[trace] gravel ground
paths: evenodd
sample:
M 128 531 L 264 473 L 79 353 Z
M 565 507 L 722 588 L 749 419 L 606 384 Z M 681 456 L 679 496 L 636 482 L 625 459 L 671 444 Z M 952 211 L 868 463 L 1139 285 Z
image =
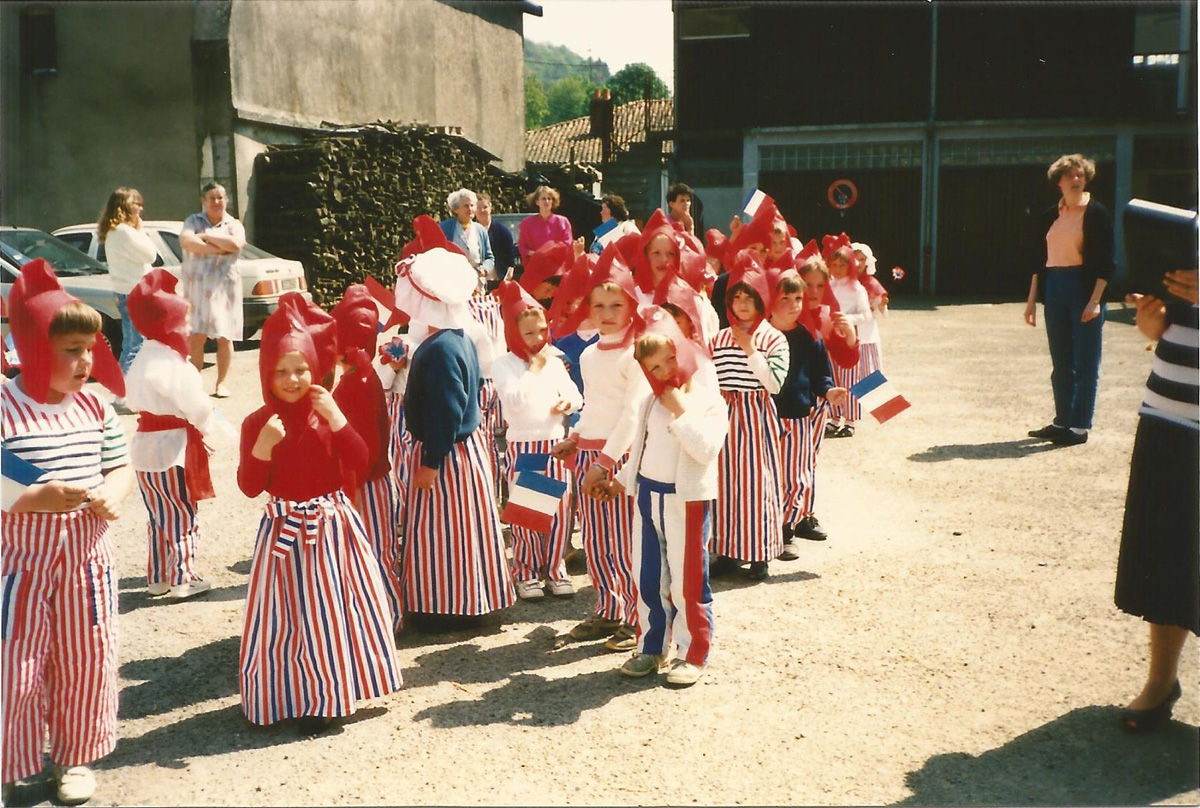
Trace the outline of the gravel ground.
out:
M 430 635 L 406 628 L 399 644 L 405 687 L 320 736 L 303 738 L 290 723 L 256 730 L 242 717 L 237 694 L 236 663 L 249 561 L 261 506 L 235 489 L 236 446 L 223 443 L 213 465 L 218 498 L 200 506 L 204 537 L 199 559 L 215 590 L 192 601 L 172 605 L 145 597 L 145 512 L 135 492 L 114 532 L 121 566 L 121 739 L 114 753 L 97 765 L 96 805 L 512 804 L 1196 804 L 1198 800 L 1197 642 L 1188 637 L 1174 722 L 1152 738 L 1128 738 L 1118 727 L 1118 710 L 1140 689 L 1147 659 L 1145 626 L 1112 606 L 1112 592 L 1135 414 L 1152 355 L 1119 305 L 1106 331 L 1096 425 L 1088 445 L 1053 449 L 1023 436 L 1052 415 L 1046 336 L 1022 324 L 1020 304 L 937 306 L 922 300 L 883 321 L 885 372 L 914 406 L 885 426 L 865 421 L 853 439 L 826 441 L 820 464 L 818 513 L 832 540 L 804 544 L 800 561 L 771 563 L 771 579 L 755 586 L 738 576 L 715 581 L 716 641 L 709 671 L 696 687 L 680 691 L 618 675 L 621 656 L 561 639 L 593 601 L 586 576 L 575 576 L 576 599 L 517 604 L 478 630 Z M 259 404 L 256 349 L 237 353 L 230 398 L 219 407 L 235 425 Z M 47 802 L 54 790 L 45 776 L 19 788 L 16 803 Z

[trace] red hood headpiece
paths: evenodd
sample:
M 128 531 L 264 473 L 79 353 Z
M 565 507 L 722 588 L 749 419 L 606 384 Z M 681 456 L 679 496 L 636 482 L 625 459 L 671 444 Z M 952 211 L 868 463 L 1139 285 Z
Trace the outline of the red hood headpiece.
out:
M 671 277 L 657 288 L 654 298 L 654 304 L 659 307 L 664 303 L 668 303 L 680 309 L 691 323 L 694 336 L 698 339 L 703 337 L 703 319 L 697 304 L 697 292 L 688 284 L 678 277 Z
M 379 330 L 379 312 L 372 295 L 364 284 L 353 284 L 347 287 L 341 300 L 330 312 L 336 324 L 337 350 L 340 355 L 351 356 L 350 363 L 356 365 L 366 365 L 374 354 Z M 360 351 L 367 357 L 352 355 Z
M 535 349 L 531 349 L 525 342 L 520 333 L 518 325 L 518 316 L 524 311 L 531 309 L 542 310 L 541 304 L 517 282 L 506 280 L 498 287 L 498 294 L 504 326 L 504 334 L 509 351 L 526 361 L 530 361 L 532 355 L 540 351 L 545 345 L 544 341 Z
M 735 255 L 742 250 L 756 243 L 762 243 L 766 247 L 770 245 L 772 241 L 773 232 L 776 221 L 782 219 L 777 208 L 773 202 L 767 201 L 760 205 L 749 222 L 743 225 L 733 237 L 729 245 L 727 255 L 731 252 Z
M 844 248 L 848 251 L 848 277 L 858 280 L 858 261 L 854 253 L 850 238 L 844 231 L 836 236 L 826 234 L 822 239 L 822 256 L 827 266 L 836 252 Z
M 189 358 L 188 339 L 190 332 L 189 305 L 186 299 L 176 294 L 177 278 L 162 267 L 145 274 L 129 293 L 126 303 L 128 312 L 133 325 L 143 337 L 165 344 L 185 359 Z
M 659 396 L 669 387 L 682 388 L 688 383 L 706 357 L 698 343 L 684 336 L 671 314 L 659 306 L 642 306 L 639 312 L 639 318 L 644 324 L 644 333 L 654 333 L 669 337 L 674 347 L 676 362 L 676 369 L 671 379 L 662 382 L 639 363 L 655 397 Z
M 561 339 L 573 333 L 578 327 L 570 329 L 566 328 L 568 317 L 568 307 L 575 301 L 585 297 L 591 275 L 600 258 L 593 253 L 586 253 L 577 257 L 559 285 L 548 314 L 548 324 L 554 339 Z M 586 319 L 586 300 L 578 305 L 585 310 L 584 319 Z
M 729 245 L 729 241 L 721 231 L 715 228 L 707 230 L 705 236 L 706 242 L 705 253 L 708 257 L 715 258 L 722 263 L 722 267 L 725 268 L 727 252 Z
M 676 245 L 676 260 L 668 269 L 668 274 L 679 274 L 679 258 L 683 250 L 683 246 L 678 236 L 682 229 L 682 225 L 672 222 L 660 208 L 654 211 L 638 239 L 638 252 L 635 261 L 630 265 L 634 267 L 635 280 L 639 289 L 644 293 L 654 292 L 653 277 L 649 259 L 646 252 L 652 240 L 660 236 L 665 236 Z
M 571 245 L 563 242 L 552 241 L 546 243 L 531 253 L 525 263 L 525 268 L 519 283 L 524 290 L 531 294 L 543 282 L 552 278 L 560 277 L 572 266 L 573 250 Z
M 38 403 L 47 403 L 52 363 L 49 330 L 54 317 L 61 308 L 78 300 L 64 290 L 50 264 L 43 259 L 36 259 L 22 266 L 20 275 L 12 285 L 8 301 L 11 335 L 21 363 L 21 385 L 25 392 Z M 125 396 L 125 384 L 119 365 L 102 333 L 96 331 L 96 342 L 93 350 L 92 378 L 120 397 Z
M 727 316 L 731 324 L 738 322 L 733 313 L 729 300 L 736 285 L 743 282 L 759 294 L 763 307 L 763 313 L 756 318 L 749 329 L 752 334 L 762 321 L 770 314 L 774 299 L 774 291 L 766 270 L 762 266 L 754 252 L 750 250 L 741 250 L 736 255 L 728 277 L 726 308 Z
M 335 368 L 337 357 L 337 335 L 335 320 L 319 307 L 307 301 L 297 292 L 289 292 L 280 297 L 278 309 L 269 316 L 263 326 L 259 360 L 261 385 L 264 401 L 268 409 L 282 417 L 286 425 L 305 420 L 311 410 L 311 400 L 306 397 L 292 404 L 285 403 L 273 395 L 270 384 L 279 358 L 289 352 L 298 351 L 304 355 L 309 364 L 313 384 L 319 384 Z
M 466 254 L 456 245 L 447 239 L 438 222 L 428 215 L 420 215 L 413 220 L 415 235 L 413 240 L 405 244 L 402 250 L 402 260 L 438 247 L 463 255 Z
M 622 344 L 628 344 L 640 330 L 641 324 L 637 311 L 638 302 L 636 285 L 632 273 L 622 255 L 619 241 L 609 245 L 602 253 L 583 291 L 584 300 L 564 325 L 564 333 L 569 333 L 578 329 L 590 312 L 587 300 L 593 290 L 604 283 L 614 283 L 619 286 L 626 296 L 633 316 L 631 325 Z

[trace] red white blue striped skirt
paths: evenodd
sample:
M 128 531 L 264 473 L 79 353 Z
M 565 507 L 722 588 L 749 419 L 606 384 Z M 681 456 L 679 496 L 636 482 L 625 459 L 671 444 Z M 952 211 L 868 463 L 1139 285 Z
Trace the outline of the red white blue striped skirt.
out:
M 48 730 L 51 759 L 64 766 L 86 765 L 112 752 L 117 740 L 118 673 L 117 616 L 118 578 L 108 524 L 87 508 L 66 513 L 4 513 L 0 528 L 2 564 L 3 774 L 4 784 L 32 776 L 44 769 L 43 748 Z
M 781 457 L 780 474 L 783 524 L 794 525 L 804 518 L 812 514 L 815 495 L 815 473 L 818 454 L 824 435 L 824 427 L 828 419 L 828 404 L 823 400 L 819 400 L 804 418 L 780 418 L 781 442 Z
M 596 593 L 595 614 L 605 619 L 619 619 L 631 625 L 636 625 L 636 592 L 632 563 L 633 518 L 634 502 L 631 491 L 608 502 L 602 502 L 582 493 L 582 481 L 588 470 L 600 456 L 601 449 L 579 449 L 576 456 L 578 504 L 581 526 L 581 539 L 586 555 L 587 570 Z M 615 466 L 619 470 L 625 458 Z
M 378 561 L 368 541 L 360 517 L 340 490 L 299 503 L 273 498 L 267 502 L 259 530 L 251 568 L 239 662 L 242 708 L 250 721 L 261 726 L 301 716 L 337 717 L 355 713 L 358 701 L 386 695 L 400 687 L 401 679 L 395 653 L 391 614 Z
M 551 478 L 568 484 L 568 490 L 560 502 L 549 533 L 538 533 L 523 527 L 511 524 L 513 578 L 518 581 L 536 580 L 545 577 L 555 580 L 567 579 L 567 574 L 563 558 L 569 543 L 572 520 L 573 497 L 570 488 L 572 473 L 559 460 L 548 455 L 558 440 L 541 440 L 537 441 L 510 441 L 507 446 L 506 456 L 510 491 L 514 483 L 518 457 L 531 454 L 548 454 L 547 463 L 534 470 Z
M 437 614 L 482 615 L 511 605 L 516 598 L 505 553 L 488 459 L 480 430 L 476 430 L 447 454 L 432 490 L 420 490 L 410 483 L 421 459 L 421 441 L 414 441 L 410 457 L 408 505 L 401 582 L 405 605 L 408 611 Z
M 505 477 L 504 458 L 500 451 L 497 439 L 497 435 L 504 425 L 501 402 L 491 378 L 482 377 L 479 395 L 479 402 L 481 413 L 481 419 L 479 430 L 483 437 L 493 478 L 497 486 L 495 493 L 498 499 L 500 495 L 499 482 Z
M 729 433 L 719 457 L 719 496 L 717 501 L 712 552 L 744 561 L 769 561 L 777 557 L 782 550 L 779 458 L 780 428 L 776 409 L 770 394 L 764 389 L 752 391 L 722 391 L 730 412 Z
M 398 535 L 402 538 L 404 534 L 403 527 L 407 509 L 407 486 L 408 452 L 410 451 L 412 439 L 405 429 L 403 403 L 402 397 L 389 391 L 385 394 L 390 428 L 388 447 L 388 455 L 392 474 L 397 484 L 396 489 L 397 507 L 398 511 L 397 520 Z
M 393 475 L 389 472 L 374 480 L 366 482 L 358 492 L 357 501 L 368 540 L 379 561 L 382 578 L 393 618 L 393 629 L 398 632 L 402 625 L 402 603 L 399 577 L 401 552 L 400 545 L 402 528 L 398 487 Z
M 838 387 L 848 388 L 855 383 L 876 370 L 881 369 L 879 346 L 877 343 L 864 343 L 859 346 L 860 351 L 859 362 L 852 368 L 842 368 L 835 363 L 831 363 L 833 367 L 835 383 Z M 861 404 L 855 395 L 847 395 L 846 404 L 834 408 L 837 415 L 851 422 L 860 420 L 862 416 Z
M 197 518 L 197 503 L 188 492 L 184 467 L 176 466 L 164 471 L 136 471 L 138 485 L 148 514 L 148 547 L 147 584 L 164 583 L 174 586 L 199 578 L 195 568 L 197 542 L 201 536 Z

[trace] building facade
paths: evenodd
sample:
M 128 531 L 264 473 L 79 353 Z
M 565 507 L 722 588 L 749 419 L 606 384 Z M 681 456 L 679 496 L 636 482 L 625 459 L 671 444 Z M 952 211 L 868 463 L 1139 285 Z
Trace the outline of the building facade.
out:
M 803 239 L 843 231 L 872 245 L 882 267 L 903 266 L 907 291 L 965 296 L 1022 297 L 1028 291 L 1027 254 L 1030 218 L 1058 199 L 1045 177 L 1046 167 L 1061 154 L 1081 152 L 1098 162 L 1098 174 L 1090 190 L 1116 214 L 1118 262 L 1124 264 L 1121 214 L 1128 199 L 1138 197 L 1187 208 L 1196 207 L 1196 32 L 1193 3 L 775 3 L 699 3 L 675 0 L 677 176 L 697 189 L 710 222 L 726 222 L 755 187 L 773 196 Z

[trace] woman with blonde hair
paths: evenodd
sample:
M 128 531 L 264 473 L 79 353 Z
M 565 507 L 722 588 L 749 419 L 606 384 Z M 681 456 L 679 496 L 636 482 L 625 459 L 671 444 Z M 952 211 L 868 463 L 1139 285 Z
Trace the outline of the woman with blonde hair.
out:
M 518 250 L 524 265 L 530 254 L 549 241 L 558 241 L 571 245 L 573 241 L 571 225 L 565 216 L 553 212 L 561 204 L 561 196 L 556 189 L 543 185 L 536 188 L 527 198 L 527 203 L 536 209 L 538 215 L 526 218 L 521 222 L 518 239 Z M 583 252 L 583 240 L 581 236 L 573 245 L 577 256 Z
M 126 187 L 120 187 L 112 192 L 97 224 L 98 240 L 104 245 L 110 280 L 121 317 L 122 339 L 119 361 L 122 372 L 126 374 L 144 339 L 132 323 L 127 308 L 127 296 L 144 275 L 150 272 L 158 253 L 151 239 L 142 230 L 143 197 L 137 189 Z M 129 412 L 121 398 L 114 401 L 114 408 L 125 414 Z

